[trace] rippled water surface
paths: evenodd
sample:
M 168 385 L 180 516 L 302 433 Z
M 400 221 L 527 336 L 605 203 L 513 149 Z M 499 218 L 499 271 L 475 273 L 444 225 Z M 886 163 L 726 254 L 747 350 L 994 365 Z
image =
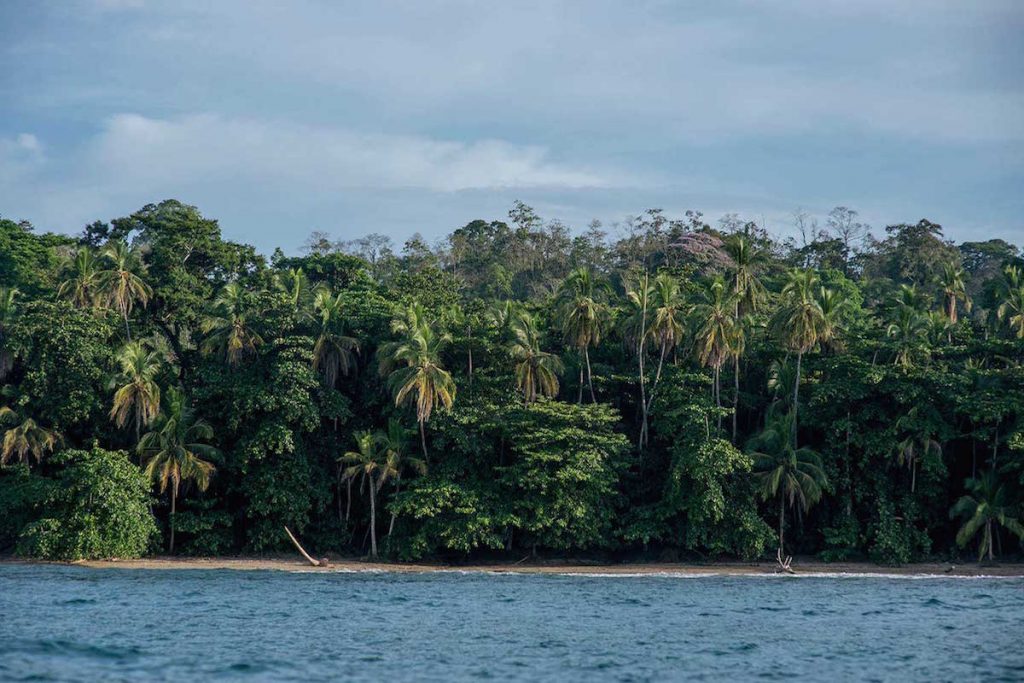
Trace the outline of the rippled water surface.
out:
M 1024 680 L 1024 581 L 1016 579 L 801 577 L 626 577 L 474 574 L 308 573 L 214 570 L 135 570 L 0 565 L 0 680 L 330 680 L 334 679 L 397 680 L 659 680 L 687 678 L 845 680 Z

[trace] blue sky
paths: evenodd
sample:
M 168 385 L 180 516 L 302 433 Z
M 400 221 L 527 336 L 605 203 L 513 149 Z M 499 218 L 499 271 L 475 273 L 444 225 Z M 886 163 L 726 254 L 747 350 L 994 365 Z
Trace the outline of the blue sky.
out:
M 0 4 L 0 216 L 29 219 L 40 229 L 76 232 L 87 222 L 125 215 L 147 203 L 172 197 L 197 205 L 233 239 L 295 251 L 313 229 L 346 240 L 376 230 L 401 241 L 417 230 L 432 241 L 474 218 L 502 218 L 516 198 L 577 228 L 597 217 L 608 226 L 650 207 L 701 210 L 712 220 L 729 211 L 763 222 L 773 234 L 792 234 L 792 212 L 799 207 L 822 218 L 833 205 L 851 206 L 880 234 L 884 225 L 928 217 L 958 241 L 996 237 L 1024 243 L 1024 2 L 1016 0 L 724 0 L 720 2 L 309 2 L 98 0 L 8 0 Z

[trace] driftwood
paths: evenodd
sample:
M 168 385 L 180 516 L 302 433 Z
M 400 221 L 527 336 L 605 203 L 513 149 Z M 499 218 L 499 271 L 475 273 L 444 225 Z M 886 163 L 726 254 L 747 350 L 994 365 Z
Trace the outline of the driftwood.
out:
M 284 528 L 291 541 L 303 557 L 313 566 L 319 567 L 322 566 L 326 566 L 326 560 L 317 560 L 310 556 L 301 545 L 299 542 L 286 525 Z
M 778 566 L 776 570 L 776 573 L 784 572 L 790 574 L 795 574 L 795 571 L 791 568 L 792 556 L 787 556 L 784 560 L 782 556 L 782 551 L 780 547 L 777 552 L 777 558 Z

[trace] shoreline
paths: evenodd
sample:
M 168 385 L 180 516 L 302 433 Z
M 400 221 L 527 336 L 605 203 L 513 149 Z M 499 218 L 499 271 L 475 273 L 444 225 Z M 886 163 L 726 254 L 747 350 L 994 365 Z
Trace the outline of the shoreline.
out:
M 533 574 L 609 576 L 784 576 L 776 572 L 776 564 L 767 562 L 645 563 L 586 564 L 569 561 L 536 561 L 529 563 L 486 562 L 461 564 L 401 563 L 373 562 L 350 558 L 333 561 L 326 567 L 314 567 L 298 558 L 280 556 L 276 557 L 221 557 L 199 558 L 157 557 L 128 560 L 111 560 L 64 562 L 51 562 L 0 557 L 0 565 L 53 565 L 76 566 L 99 569 L 197 570 L 274 571 L 305 573 L 345 573 L 374 572 L 408 574 L 444 572 L 452 573 Z M 924 563 L 893 567 L 880 566 L 869 562 L 847 562 L 825 563 L 814 559 L 803 560 L 795 559 L 793 567 L 797 575 L 913 577 L 1024 577 L 1024 563 L 1005 563 L 988 566 L 975 564 Z

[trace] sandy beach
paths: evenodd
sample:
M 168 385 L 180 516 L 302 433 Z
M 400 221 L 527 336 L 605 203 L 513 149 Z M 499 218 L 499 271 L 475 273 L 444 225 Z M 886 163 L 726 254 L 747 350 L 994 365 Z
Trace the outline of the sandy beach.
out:
M 597 575 L 635 575 L 722 576 L 769 575 L 777 573 L 775 563 L 710 562 L 706 563 L 638 563 L 586 564 L 569 561 L 543 560 L 519 563 L 483 563 L 449 564 L 372 562 L 355 559 L 332 560 L 327 567 L 314 567 L 300 558 L 278 556 L 274 557 L 220 557 L 202 558 L 158 557 L 130 560 L 83 561 L 67 564 L 93 568 L 112 569 L 188 570 L 192 569 L 265 570 L 296 572 L 365 572 L 369 571 L 403 573 L 450 572 Z M 934 563 L 923 563 L 891 567 L 862 562 L 825 563 L 811 559 L 805 560 L 795 559 L 792 565 L 797 575 L 861 575 L 918 576 L 923 575 L 968 577 L 987 576 L 1011 577 L 1024 575 L 1024 563 L 1002 563 L 993 565 Z M 15 558 L 3 558 L 0 563 L 37 564 Z

